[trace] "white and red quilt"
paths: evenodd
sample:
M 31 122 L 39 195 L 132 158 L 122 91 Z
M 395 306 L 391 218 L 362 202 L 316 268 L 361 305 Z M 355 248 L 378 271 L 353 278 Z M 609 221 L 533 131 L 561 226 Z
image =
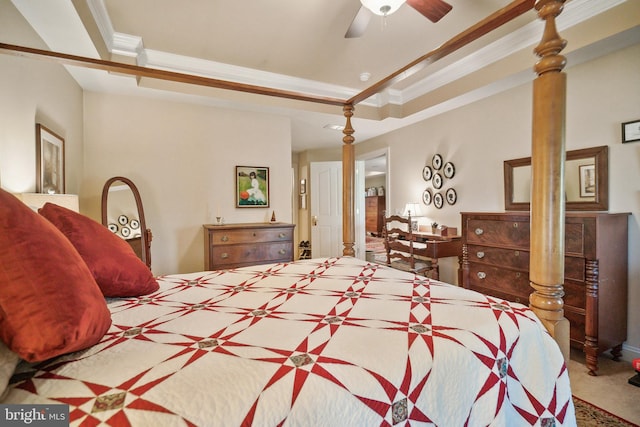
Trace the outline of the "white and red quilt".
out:
M 494 299 L 468 290 L 346 256 L 242 268 L 234 270 L 172 275 L 159 278 L 160 291 L 144 297 L 109 300 L 113 324 L 100 343 L 89 349 L 33 366 L 21 365 L 2 403 L 64 403 L 70 406 L 71 425 L 154 426 L 364 426 L 417 425 L 456 426 L 575 426 L 575 418 L 567 369 L 557 345 L 527 307 Z

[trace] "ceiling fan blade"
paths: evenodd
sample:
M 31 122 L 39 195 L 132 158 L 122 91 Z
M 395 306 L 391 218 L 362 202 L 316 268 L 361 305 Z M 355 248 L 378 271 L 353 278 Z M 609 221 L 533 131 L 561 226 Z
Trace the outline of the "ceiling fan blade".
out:
M 364 33 L 372 16 L 372 12 L 368 9 L 362 6 L 361 6 L 358 11 L 345 35 L 345 38 L 356 38 L 362 36 Z
M 408 4 L 427 18 L 434 23 L 439 21 L 443 17 L 452 9 L 451 5 L 442 0 L 407 0 L 406 3 Z

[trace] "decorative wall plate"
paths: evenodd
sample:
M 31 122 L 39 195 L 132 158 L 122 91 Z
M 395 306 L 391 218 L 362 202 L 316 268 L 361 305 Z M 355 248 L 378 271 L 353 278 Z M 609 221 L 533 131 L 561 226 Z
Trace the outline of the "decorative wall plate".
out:
M 108 229 L 113 233 L 117 233 L 119 229 L 118 225 L 113 223 L 111 223 L 108 225 Z
M 127 216 L 125 215 L 120 215 L 118 218 L 118 223 L 122 225 L 124 225 L 128 224 L 129 220 Z
M 439 154 L 435 154 L 432 159 L 432 165 L 435 170 L 439 170 L 442 168 L 443 162 L 442 156 Z
M 453 163 L 451 162 L 447 162 L 444 166 L 443 172 L 445 177 L 449 179 L 453 178 L 455 174 L 455 167 Z
M 457 195 L 456 191 L 452 188 L 450 188 L 446 190 L 445 196 L 447 201 L 449 205 L 453 205 L 456 203 L 457 199 Z
M 440 209 L 443 207 L 444 201 L 443 197 L 441 193 L 435 193 L 433 196 L 433 201 L 436 208 Z
M 130 222 L 130 227 L 134 230 L 138 229 L 140 224 L 139 225 L 139 221 L 136 219 L 132 219 Z
M 425 205 L 430 205 L 432 201 L 432 194 L 430 189 L 425 189 L 422 195 L 422 200 Z
M 126 227 L 122 227 L 120 231 L 121 235 L 126 238 L 130 236 L 131 232 L 130 228 Z
M 432 169 L 430 166 L 426 166 L 423 168 L 422 175 L 424 180 L 427 181 L 431 180 L 433 173 Z
M 432 178 L 433 186 L 435 189 L 439 189 L 442 188 L 443 182 L 442 174 L 441 176 L 439 173 L 435 173 Z

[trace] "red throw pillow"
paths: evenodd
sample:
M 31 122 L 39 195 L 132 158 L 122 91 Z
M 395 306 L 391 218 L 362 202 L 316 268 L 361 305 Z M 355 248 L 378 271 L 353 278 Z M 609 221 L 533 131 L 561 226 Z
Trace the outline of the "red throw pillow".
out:
M 91 273 L 75 248 L 61 232 L 10 193 L 0 189 L 0 337 L 10 349 L 29 362 L 41 361 L 66 353 L 80 350 L 92 346 L 102 338 L 111 324 L 111 317 L 104 298 Z
M 99 223 L 90 218 L 55 204 L 47 203 L 39 209 L 39 213 L 52 223 L 70 240 L 86 263 L 105 297 L 125 297 L 145 295 L 157 291 L 160 287 L 149 269 L 137 256 L 130 245 Z

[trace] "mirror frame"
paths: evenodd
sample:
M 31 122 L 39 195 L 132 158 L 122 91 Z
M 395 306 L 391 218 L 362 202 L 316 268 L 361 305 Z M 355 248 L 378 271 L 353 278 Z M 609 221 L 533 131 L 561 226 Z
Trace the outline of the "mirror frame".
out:
M 126 184 L 130 189 L 134 197 L 139 217 L 141 233 L 141 260 L 149 268 L 151 268 L 151 256 L 150 251 L 151 231 L 147 229 L 141 197 L 137 188 L 133 182 L 129 179 L 124 177 L 117 176 L 109 179 L 104 185 L 102 192 L 101 201 L 102 206 L 101 219 L 102 223 L 106 228 L 108 225 L 108 203 L 107 205 L 109 189 L 114 182 L 120 181 Z
M 566 161 L 588 158 L 593 157 L 596 166 L 597 180 L 597 188 L 595 201 L 567 201 L 565 205 L 566 211 L 608 211 L 608 146 L 600 146 L 584 149 L 574 150 L 566 152 Z M 522 158 L 504 161 L 504 184 L 505 210 L 530 210 L 530 202 L 513 202 L 513 168 L 531 165 L 531 157 Z

